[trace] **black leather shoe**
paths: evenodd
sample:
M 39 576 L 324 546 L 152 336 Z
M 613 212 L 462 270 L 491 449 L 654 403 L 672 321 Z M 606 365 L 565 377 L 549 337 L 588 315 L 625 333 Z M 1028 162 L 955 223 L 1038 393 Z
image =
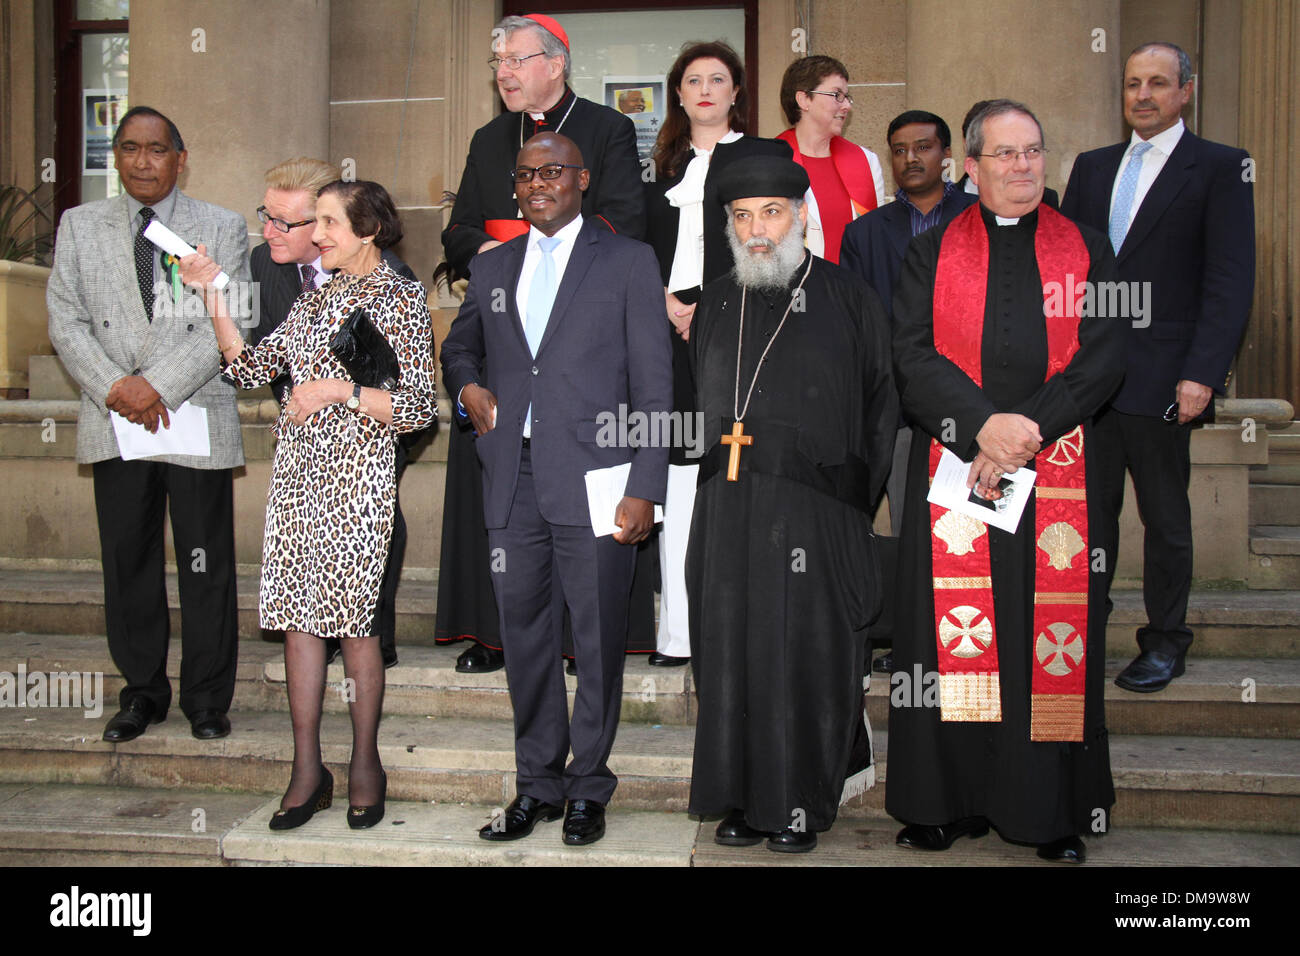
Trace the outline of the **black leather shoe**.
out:
M 383 650 L 383 665 L 385 669 L 390 669 L 398 664 L 398 657 L 396 652 L 394 649 L 391 653 L 386 649 Z
M 156 706 L 148 698 L 137 696 L 130 699 L 127 703 L 107 724 L 102 736 L 103 740 L 109 742 L 124 742 L 132 740 L 141 735 L 149 724 L 160 723 L 166 715 L 158 713 Z
M 1072 835 L 1049 843 L 1040 845 L 1037 850 L 1037 855 L 1045 860 L 1073 863 L 1078 864 L 1084 863 L 1086 859 L 1086 849 L 1082 840 L 1077 836 Z
M 457 659 L 455 671 L 461 673 L 484 673 L 496 671 L 504 667 L 504 656 L 502 651 L 493 649 L 474 642 L 469 649 L 463 652 Z
M 331 773 L 322 764 L 320 780 L 316 789 L 306 802 L 297 806 L 276 811 L 269 822 L 269 830 L 287 830 L 299 827 L 309 821 L 315 813 L 329 808 L 332 804 L 334 780 Z
M 576 677 L 577 675 L 576 659 L 567 659 L 565 670 L 567 675 Z
M 563 813 L 563 807 L 547 803 L 523 794 L 517 796 L 501 815 L 479 830 L 479 837 L 491 841 L 509 841 L 529 836 L 537 822 L 549 822 L 559 818 Z
M 880 657 L 875 659 L 872 664 L 872 671 L 876 673 L 891 674 L 893 671 L 894 662 L 893 661 L 892 652 L 888 652 Z
M 341 655 L 341 644 L 339 639 L 335 638 L 330 638 L 325 640 L 325 646 L 326 656 L 325 654 L 326 665 L 332 664 Z
M 962 836 L 968 836 L 973 839 L 987 835 L 989 828 L 987 819 L 980 817 L 969 817 L 941 826 L 909 825 L 903 828 L 896 837 L 897 845 L 908 848 L 932 851 L 940 851 L 947 850 L 955 840 Z
M 575 799 L 567 802 L 563 827 L 563 844 L 571 846 L 577 846 L 591 844 L 601 839 L 605 833 L 605 806 L 594 800 Z
M 220 711 L 211 709 L 195 711 L 190 717 L 192 736 L 197 739 L 203 740 L 220 739 L 230 734 L 231 726 L 228 716 Z
M 349 805 L 347 820 L 348 826 L 352 829 L 366 829 L 374 826 L 382 820 L 385 814 L 385 807 L 387 784 L 387 772 L 381 771 L 382 777 L 381 794 L 377 804 L 367 806 Z
M 715 831 L 714 842 L 720 845 L 738 847 L 756 845 L 771 835 L 767 832 L 754 829 L 748 826 L 742 809 L 733 809 L 718 825 Z
M 690 657 L 678 657 L 661 654 L 657 651 L 654 651 L 649 654 L 648 664 L 651 666 L 664 667 L 676 667 L 688 664 L 690 661 Z
M 767 848 L 774 851 L 789 853 L 803 853 L 812 851 L 817 845 L 817 834 L 812 831 L 795 831 L 789 827 L 768 836 Z
M 1184 655 L 1173 655 L 1149 650 L 1143 652 L 1116 677 L 1115 684 L 1123 689 L 1140 693 L 1150 693 L 1162 690 L 1175 678 L 1183 675 L 1185 670 Z

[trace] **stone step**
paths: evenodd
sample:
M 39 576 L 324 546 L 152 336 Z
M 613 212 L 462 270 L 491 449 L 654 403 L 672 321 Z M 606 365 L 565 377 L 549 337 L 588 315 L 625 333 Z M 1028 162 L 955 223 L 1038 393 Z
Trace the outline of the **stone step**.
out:
M 209 788 L 232 792 L 280 794 L 291 772 L 292 746 L 289 718 L 285 713 L 241 712 L 234 714 L 232 736 L 216 741 L 196 741 L 178 714 L 123 745 L 101 741 L 102 720 L 87 721 L 79 712 L 0 710 L 0 784 L 79 784 L 147 788 Z M 1111 735 L 1111 760 L 1117 796 L 1114 825 L 1300 833 L 1300 741 Z M 503 807 L 514 795 L 513 728 L 509 721 L 387 715 L 380 729 L 380 750 L 393 800 L 451 802 Z M 615 802 L 622 809 L 684 812 L 688 798 L 694 732 L 689 726 L 631 724 L 621 725 L 609 765 L 621 780 Z M 344 714 L 325 714 L 321 725 L 322 754 L 339 787 L 345 787 L 351 742 L 350 722 Z M 877 730 L 877 786 L 842 807 L 846 819 L 882 814 L 887 773 L 888 734 Z
M 561 845 L 559 823 L 541 824 L 530 838 L 505 844 L 485 843 L 475 831 L 491 818 L 492 807 L 471 804 L 389 801 L 384 820 L 372 830 L 352 831 L 346 825 L 341 791 L 334 806 L 297 830 L 274 833 L 266 827 L 279 799 L 259 794 L 231 794 L 208 790 L 52 785 L 0 785 L 0 865 L 145 865 L 618 866 L 1048 866 L 1030 849 L 997 839 L 961 840 L 943 855 L 904 851 L 893 842 L 899 825 L 883 817 L 845 819 L 820 837 L 817 851 L 804 855 L 774 854 L 762 847 L 726 848 L 712 842 L 714 820 L 610 806 L 606 838 L 588 847 L 571 848 Z M 1300 836 L 1205 830 L 1165 830 L 1117 826 L 1108 835 L 1088 839 L 1089 863 L 1095 866 L 1294 866 L 1300 863 Z
M 1253 526 L 1266 525 L 1293 525 L 1300 524 L 1300 484 L 1282 484 L 1252 483 L 1250 487 L 1250 520 Z
M 1263 525 L 1250 528 L 1250 549 L 1247 582 L 1251 589 L 1285 590 L 1300 587 L 1300 527 L 1284 525 Z
M 1195 655 L 1203 657 L 1300 658 L 1300 584 L 1280 590 L 1193 590 L 1186 619 L 1196 636 Z M 102 576 L 98 571 L 30 568 L 30 562 L 0 564 L 0 633 L 92 634 L 104 630 Z M 436 625 L 437 569 L 407 567 L 398 593 L 397 646 L 431 646 Z M 1116 589 L 1111 594 L 1115 606 L 1107 629 L 1107 655 L 1119 658 L 1136 653 L 1135 631 L 1146 622 L 1141 591 Z M 238 579 L 240 638 L 261 638 L 257 614 L 258 575 L 241 573 Z M 168 573 L 167 582 L 173 634 L 180 634 L 179 599 L 175 575 Z
M 1284 738 L 1300 736 L 1300 659 L 1192 658 L 1185 675 L 1159 694 L 1141 695 L 1119 689 L 1112 680 L 1130 659 L 1118 658 L 1107 661 L 1105 690 L 1108 725 L 1114 733 Z M 403 646 L 397 665 L 386 672 L 385 713 L 392 715 L 508 719 L 513 717 L 505 673 L 460 674 L 453 670 L 461 645 L 446 647 Z M 12 634 L 0 636 L 9 653 L 0 658 L 0 670 L 53 673 L 103 674 L 102 708 L 111 716 L 124 681 L 116 672 L 103 637 L 95 635 Z M 625 663 L 622 721 L 692 725 L 697 714 L 690 668 L 651 668 L 642 655 L 629 655 Z M 252 639 L 241 642 L 233 709 L 237 711 L 286 711 L 288 706 L 281 643 Z M 867 710 L 874 727 L 887 728 L 890 689 L 905 694 L 915 678 L 909 673 L 905 690 L 902 674 L 893 683 L 883 675 L 873 675 Z M 342 691 L 345 673 L 339 660 L 327 672 L 326 711 L 345 714 L 348 706 Z M 179 654 L 168 658 L 168 674 L 178 687 Z M 577 678 L 565 676 L 571 707 Z

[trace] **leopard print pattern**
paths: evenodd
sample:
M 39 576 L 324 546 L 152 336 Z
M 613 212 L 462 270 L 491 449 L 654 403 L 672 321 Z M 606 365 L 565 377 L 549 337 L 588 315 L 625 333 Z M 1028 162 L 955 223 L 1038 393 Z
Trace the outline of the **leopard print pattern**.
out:
M 263 629 L 300 631 L 326 639 L 374 635 L 375 614 L 392 531 L 395 496 L 396 434 L 429 426 L 436 416 L 432 327 L 423 285 L 400 277 L 383 262 L 372 273 L 360 277 L 338 274 L 318 290 L 299 296 L 284 323 L 255 348 L 246 348 L 223 372 L 237 385 L 246 389 L 266 383 L 287 369 L 294 384 L 325 378 L 352 380 L 330 350 L 328 343 L 354 308 L 361 305 L 397 353 L 402 379 L 392 392 L 393 424 L 388 425 L 339 403 L 325 406 L 301 426 L 290 421 L 283 409 L 274 427 L 276 445 L 267 504 L 259 609 Z

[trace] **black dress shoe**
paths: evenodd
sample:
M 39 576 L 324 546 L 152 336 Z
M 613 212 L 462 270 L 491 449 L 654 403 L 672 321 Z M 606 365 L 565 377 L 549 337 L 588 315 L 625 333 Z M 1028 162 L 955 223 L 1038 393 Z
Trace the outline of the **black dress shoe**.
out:
M 567 660 L 565 668 L 566 674 L 576 677 L 577 675 L 576 659 L 571 658 Z
M 212 709 L 195 711 L 190 717 L 192 736 L 197 739 L 203 740 L 220 739 L 230 734 L 231 726 L 228 717 L 225 713 Z
M 563 813 L 563 808 L 558 805 L 546 803 L 523 794 L 517 796 L 501 815 L 479 830 L 479 837 L 491 841 L 509 841 L 529 836 L 537 822 L 548 822 L 559 818 Z
M 897 845 L 908 848 L 932 851 L 940 851 L 947 850 L 955 840 L 962 836 L 968 836 L 973 839 L 987 835 L 989 828 L 988 819 L 981 817 L 969 817 L 941 826 L 909 825 L 903 828 L 896 837 Z
M 602 838 L 605 833 L 605 809 L 603 804 L 593 800 L 575 799 L 567 802 L 563 827 L 563 844 L 571 846 L 577 846 L 591 844 Z
M 330 638 L 325 640 L 325 660 L 327 666 L 335 661 L 341 655 L 341 644 L 339 639 L 335 638 Z
M 894 663 L 891 651 L 874 660 L 871 668 L 873 672 L 878 673 L 889 674 L 893 672 Z
M 1086 849 L 1082 840 L 1077 836 L 1072 835 L 1052 842 L 1040 845 L 1037 850 L 1037 855 L 1045 860 L 1082 864 L 1086 859 Z
M 366 829 L 374 826 L 382 820 L 385 814 L 385 807 L 387 784 L 386 772 L 381 771 L 382 781 L 380 798 L 377 804 L 367 806 L 349 805 L 347 820 L 348 826 L 352 829 Z
M 287 830 L 299 827 L 309 821 L 315 813 L 329 808 L 332 804 L 334 780 L 331 773 L 322 765 L 320 769 L 320 780 L 316 789 L 304 804 L 276 811 L 269 822 L 269 830 Z
M 457 659 L 455 671 L 461 673 L 484 673 L 496 671 L 504 667 L 504 656 L 502 651 L 493 649 L 474 642 L 469 649 L 463 652 Z
M 690 661 L 690 657 L 678 657 L 661 654 L 657 651 L 654 651 L 649 654 L 648 664 L 651 666 L 666 667 L 676 667 L 688 664 Z
M 108 742 L 124 742 L 132 740 L 141 735 L 149 724 L 158 723 L 165 719 L 165 714 L 159 713 L 153 702 L 143 696 L 137 696 L 130 699 L 124 707 L 107 723 L 101 739 Z
M 757 845 L 771 834 L 749 827 L 745 819 L 743 809 L 733 809 L 718 825 L 715 831 L 714 842 L 720 845 L 737 847 Z
M 385 669 L 390 669 L 398 664 L 398 657 L 396 651 L 394 650 L 390 653 L 386 648 L 383 652 L 383 665 Z
M 803 853 L 812 851 L 817 845 L 817 834 L 813 831 L 795 831 L 789 827 L 768 836 L 767 848 L 774 851 L 789 853 Z
M 1150 693 L 1162 690 L 1175 678 L 1183 675 L 1185 670 L 1184 654 L 1167 654 L 1156 651 L 1147 650 L 1143 652 L 1116 677 L 1115 684 L 1126 690 L 1142 693 Z

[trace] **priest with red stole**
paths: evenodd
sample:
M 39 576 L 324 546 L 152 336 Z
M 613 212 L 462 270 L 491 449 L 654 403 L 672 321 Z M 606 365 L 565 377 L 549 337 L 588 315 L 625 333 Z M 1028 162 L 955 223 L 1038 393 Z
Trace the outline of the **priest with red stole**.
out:
M 995 99 L 972 121 L 967 135 L 965 168 L 979 187 L 980 204 L 912 240 L 895 295 L 894 361 L 903 407 L 917 427 L 911 450 L 899 572 L 901 593 L 891 698 L 886 809 L 905 825 L 896 840 L 903 847 L 939 852 L 961 836 L 980 837 L 992 827 L 1007 841 L 1037 846 L 1044 859 L 1082 863 L 1087 851 L 1079 835 L 1105 830 L 1114 798 L 1103 704 L 1106 563 L 1116 558 L 1103 552 L 1090 528 L 1100 528 L 1089 419 L 1120 385 L 1123 316 L 1098 316 L 1097 284 L 1116 280 L 1116 265 L 1106 237 L 1043 206 L 1045 148 L 1041 126 L 1027 106 Z M 943 449 L 971 463 L 967 483 L 976 497 L 996 501 L 1008 483 L 1004 476 L 1028 466 L 1037 476 L 1014 533 L 926 501 Z

